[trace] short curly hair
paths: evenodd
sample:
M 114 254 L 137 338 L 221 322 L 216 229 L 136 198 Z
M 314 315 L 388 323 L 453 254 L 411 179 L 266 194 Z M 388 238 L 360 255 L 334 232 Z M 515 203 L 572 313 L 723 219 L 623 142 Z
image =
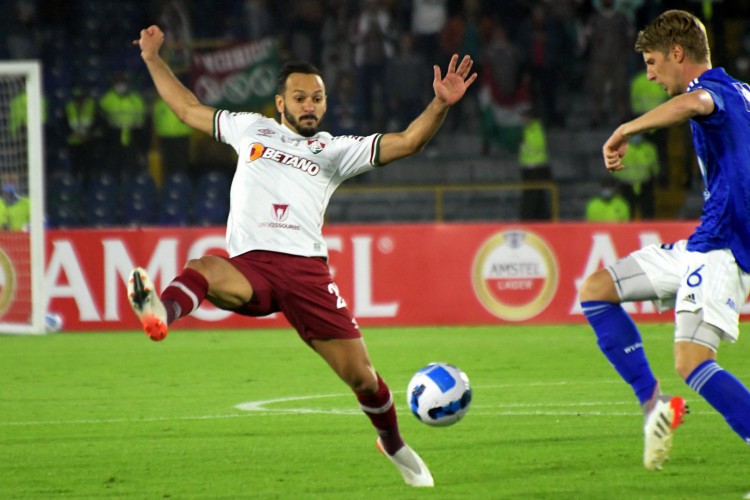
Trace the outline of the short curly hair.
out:
M 648 25 L 643 31 L 639 32 L 634 49 L 640 53 L 657 51 L 666 55 L 675 44 L 682 46 L 687 56 L 696 63 L 710 63 L 710 50 L 705 27 L 701 21 L 691 13 L 680 10 L 670 10 L 663 13 Z

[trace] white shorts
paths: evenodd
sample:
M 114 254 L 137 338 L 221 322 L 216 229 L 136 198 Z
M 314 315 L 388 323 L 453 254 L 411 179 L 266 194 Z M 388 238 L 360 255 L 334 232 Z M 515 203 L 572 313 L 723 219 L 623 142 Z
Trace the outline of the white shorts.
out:
M 738 337 L 739 310 L 744 304 L 750 291 L 750 274 L 743 271 L 737 264 L 731 251 L 727 249 L 715 250 L 707 253 L 691 252 L 686 249 L 687 241 L 681 240 L 673 244 L 650 245 L 634 252 L 607 268 L 614 281 L 621 300 L 625 302 L 645 300 L 652 300 L 660 312 L 672 309 L 677 313 L 702 311 L 703 321 L 722 330 L 722 339 L 733 343 Z

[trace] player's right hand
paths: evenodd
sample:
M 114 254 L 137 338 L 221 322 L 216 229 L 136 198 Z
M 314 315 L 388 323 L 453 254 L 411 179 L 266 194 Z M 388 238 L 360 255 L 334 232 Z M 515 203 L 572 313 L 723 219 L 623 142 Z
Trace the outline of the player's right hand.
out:
M 621 161 L 627 151 L 628 144 L 626 136 L 621 131 L 619 127 L 605 143 L 602 150 L 605 167 L 611 172 L 621 170 L 624 166 Z
M 141 49 L 142 58 L 152 54 L 157 54 L 164 41 L 164 34 L 160 28 L 156 25 L 151 25 L 151 26 L 140 31 L 140 39 L 133 41 L 133 44 L 139 46 Z

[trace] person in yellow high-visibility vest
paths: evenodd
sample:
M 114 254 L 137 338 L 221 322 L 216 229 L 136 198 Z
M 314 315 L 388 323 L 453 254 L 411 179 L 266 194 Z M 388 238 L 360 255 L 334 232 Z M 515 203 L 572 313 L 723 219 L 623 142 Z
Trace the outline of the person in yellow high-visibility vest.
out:
M 552 177 L 547 149 L 546 132 L 542 121 L 531 111 L 526 111 L 523 118 L 524 122 L 518 156 L 518 160 L 521 168 L 521 179 L 523 183 L 536 182 L 550 182 Z M 523 189 L 521 197 L 520 220 L 550 220 L 552 216 L 549 193 L 543 189 Z
M 630 109 L 633 117 L 637 117 L 645 113 L 667 101 L 669 97 L 662 87 L 654 81 L 649 81 L 647 73 L 644 69 L 638 73 L 631 79 L 630 86 Z M 655 129 L 646 133 L 645 136 L 651 144 L 655 145 L 658 157 L 657 160 L 660 164 L 666 164 L 668 159 L 668 149 L 669 133 L 667 129 Z M 652 208 L 645 207 L 645 213 L 641 216 L 648 219 L 653 218 L 654 212 L 653 206 Z M 687 135 L 684 140 L 687 145 L 690 139 Z M 689 171 L 692 163 L 684 167 Z M 627 191 L 624 195 L 628 196 Z
M 71 96 L 65 105 L 65 116 L 68 129 L 67 142 L 72 169 L 83 181 L 88 181 L 100 166 L 102 160 L 100 151 L 101 137 L 101 130 L 99 126 L 97 101 L 80 87 L 74 87 L 71 92 Z
M 585 220 L 588 222 L 627 222 L 631 219 L 630 209 L 627 201 L 622 195 L 618 193 L 617 186 L 614 182 L 608 182 L 606 181 L 602 183 L 599 193 L 588 200 L 585 210 Z
M 28 120 L 27 110 L 28 102 L 26 90 L 22 90 L 12 98 L 10 103 L 10 107 L 8 115 L 8 125 L 12 138 L 25 137 Z M 46 124 L 47 112 L 46 107 L 47 105 L 46 100 L 42 95 L 42 121 Z
M 150 137 L 150 124 L 148 120 L 148 110 L 146 102 L 140 93 L 131 87 L 126 73 L 119 73 L 114 76 L 112 87 L 99 99 L 99 105 L 106 125 L 103 132 L 104 147 L 109 167 L 122 175 L 127 175 L 145 170 Z
M 18 194 L 16 184 L 12 182 L 3 182 L 1 187 L 0 208 L 0 229 L 7 231 L 28 231 L 30 220 L 30 202 L 28 196 L 22 196 Z
M 642 134 L 630 136 L 628 149 L 622 160 L 627 168 L 612 173 L 616 178 L 624 183 L 623 194 L 629 203 L 632 217 L 636 220 L 649 220 L 654 218 L 655 212 L 655 181 L 660 172 L 661 168 L 657 146 Z
M 170 174 L 181 172 L 190 174 L 189 163 L 189 145 L 192 128 L 182 122 L 160 96 L 154 101 L 152 118 L 155 134 L 158 140 L 158 145 L 161 161 L 163 180 Z

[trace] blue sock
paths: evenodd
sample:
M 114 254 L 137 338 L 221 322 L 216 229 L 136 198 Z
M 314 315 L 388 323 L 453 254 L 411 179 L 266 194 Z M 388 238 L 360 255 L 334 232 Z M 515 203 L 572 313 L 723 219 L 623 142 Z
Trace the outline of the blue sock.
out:
M 730 373 L 721 368 L 714 360 L 708 360 L 699 365 L 686 379 L 687 384 L 698 393 L 722 415 L 730 426 L 746 443 L 750 445 L 750 391 L 737 379 Z
M 633 389 L 641 404 L 652 398 L 657 385 L 657 381 L 651 370 L 642 345 L 642 339 L 636 326 L 630 317 L 624 310 L 620 304 L 602 301 L 585 301 L 580 303 L 584 314 L 591 325 L 597 337 L 599 347 L 620 375 Z

